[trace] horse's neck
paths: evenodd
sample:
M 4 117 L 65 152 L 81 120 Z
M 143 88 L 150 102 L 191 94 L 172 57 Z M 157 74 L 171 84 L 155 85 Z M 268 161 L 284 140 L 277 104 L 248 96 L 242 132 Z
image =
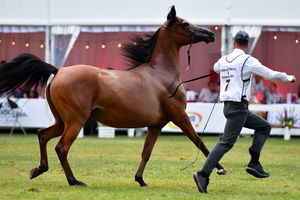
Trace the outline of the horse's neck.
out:
M 151 61 L 150 61 L 153 66 L 157 69 L 157 71 L 169 74 L 172 76 L 178 76 L 180 70 L 179 59 L 179 51 L 180 47 L 173 42 L 171 41 L 170 37 L 165 37 L 161 36 L 163 37 L 159 37 L 152 55 Z

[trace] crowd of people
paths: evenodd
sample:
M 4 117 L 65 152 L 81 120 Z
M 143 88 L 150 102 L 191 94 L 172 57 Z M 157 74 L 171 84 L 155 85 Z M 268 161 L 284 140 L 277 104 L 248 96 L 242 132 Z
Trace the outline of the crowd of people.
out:
M 277 90 L 277 84 L 273 82 L 270 82 L 269 85 L 264 85 L 262 77 L 254 75 L 251 88 L 251 94 L 252 92 L 251 98 L 249 102 L 251 104 L 276 104 L 281 103 L 296 104 L 300 104 L 300 84 L 298 87 L 296 93 L 288 93 L 286 98 L 281 94 Z M 213 103 L 220 102 L 219 97 L 220 83 L 217 81 L 209 80 L 207 86 L 208 87 L 203 88 L 198 92 L 191 90 L 187 89 L 186 94 L 187 102 L 194 102 Z
M 38 90 L 33 88 L 27 91 L 23 91 L 25 90 L 18 89 L 15 91 L 13 93 L 10 97 L 15 98 L 42 98 L 41 94 L 40 93 L 42 92 L 38 92 Z

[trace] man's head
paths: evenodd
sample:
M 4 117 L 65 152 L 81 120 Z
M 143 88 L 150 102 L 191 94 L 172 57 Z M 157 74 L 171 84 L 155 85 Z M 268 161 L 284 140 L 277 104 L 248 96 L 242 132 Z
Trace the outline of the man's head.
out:
M 250 39 L 248 33 L 244 31 L 240 31 L 235 35 L 234 40 L 234 48 L 239 48 L 243 50 L 246 50 L 248 47 L 249 41 Z
M 212 92 L 218 92 L 218 83 L 213 81 L 209 81 L 208 84 L 208 89 Z
M 277 87 L 278 86 L 274 83 L 272 83 L 269 85 L 269 89 L 271 93 L 277 93 L 276 89 Z

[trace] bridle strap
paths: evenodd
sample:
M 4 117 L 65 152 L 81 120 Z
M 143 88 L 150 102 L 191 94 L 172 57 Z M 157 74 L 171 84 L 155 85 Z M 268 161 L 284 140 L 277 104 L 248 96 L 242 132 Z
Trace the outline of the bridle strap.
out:
M 164 25 L 160 26 L 170 32 L 181 35 L 187 37 L 191 39 L 191 44 L 190 42 L 189 47 L 187 51 L 188 59 L 188 63 L 187 67 L 184 72 L 187 72 L 189 70 L 190 66 L 191 59 L 190 50 L 192 46 L 194 40 L 194 36 L 193 35 L 189 36 L 189 35 L 183 33 L 177 32 Z M 171 98 L 175 95 L 178 90 L 178 89 L 182 84 L 190 82 L 201 79 L 211 76 L 217 73 L 212 73 L 210 74 L 198 77 L 188 80 L 180 82 L 177 86 L 175 90 L 169 97 L 170 98 Z M 169 91 L 171 90 L 173 85 L 180 73 L 176 75 L 171 85 L 171 87 Z
M 192 35 L 190 36 L 186 34 L 174 31 L 174 30 L 164 25 L 160 26 L 170 32 L 184 36 L 192 40 L 191 41 L 191 42 L 187 51 L 188 59 L 188 64 L 186 69 L 185 72 L 189 70 L 190 66 L 191 57 L 190 54 L 190 50 L 194 41 L 194 36 Z
M 192 46 L 193 42 L 193 38 L 192 37 L 192 42 L 191 42 L 187 51 L 188 59 L 188 63 L 187 67 L 185 71 L 186 73 L 189 69 L 190 67 L 191 56 L 190 55 L 190 50 Z
M 170 28 L 164 25 L 160 26 L 165 29 L 170 32 L 171 32 L 184 36 L 188 38 L 191 38 L 193 42 L 194 37 L 192 34 L 191 36 L 184 33 L 177 32 Z

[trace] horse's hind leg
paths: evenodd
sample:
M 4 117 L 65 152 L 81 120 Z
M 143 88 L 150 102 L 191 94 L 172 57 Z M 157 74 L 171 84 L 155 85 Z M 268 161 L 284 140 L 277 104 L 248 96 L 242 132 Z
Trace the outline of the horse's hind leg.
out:
M 142 155 L 142 159 L 141 161 L 138 169 L 135 176 L 135 181 L 137 181 L 142 187 L 148 185 L 144 182 L 143 177 L 143 173 L 146 165 L 151 155 L 151 153 L 155 144 L 156 141 L 161 132 L 161 126 L 160 128 L 154 127 L 148 127 L 148 129 L 145 140 Z
M 181 119 L 177 121 L 173 121 L 174 124 L 178 126 L 189 139 L 201 150 L 206 157 L 208 156 L 209 152 L 209 151 L 203 142 L 197 134 L 192 125 L 187 114 L 185 113 L 184 115 L 179 118 Z M 218 163 L 216 166 L 217 170 L 218 169 L 217 173 L 220 175 L 227 174 L 228 172 L 225 168 Z
M 67 155 L 72 144 L 76 138 L 79 133 L 80 129 L 82 128 L 83 124 L 74 122 L 70 124 L 65 124 L 65 129 L 63 134 L 55 149 L 56 151 L 64 171 L 69 184 L 72 185 L 79 185 L 86 186 L 86 184 L 77 180 L 74 176 L 67 159 Z
M 55 124 L 47 128 L 41 129 L 37 132 L 38 136 L 40 149 L 40 166 L 36 168 L 33 168 L 30 173 L 29 178 L 32 179 L 47 171 L 48 169 L 48 165 L 47 150 L 46 146 L 49 140 L 50 140 L 55 137 L 62 135 L 64 128 L 64 124 L 60 116 L 52 102 L 52 101 L 50 97 L 49 87 L 47 87 L 46 90 L 46 95 L 48 103 L 48 104 L 55 119 Z
M 39 167 L 35 168 L 32 169 L 30 173 L 29 178 L 32 179 L 47 171 L 48 171 L 48 163 L 47 152 L 47 148 L 46 146 L 48 141 L 53 138 L 61 135 L 63 131 L 64 126 L 62 122 L 59 122 L 49 127 L 44 129 L 40 129 L 38 132 L 38 136 L 40 149 L 40 163 Z

